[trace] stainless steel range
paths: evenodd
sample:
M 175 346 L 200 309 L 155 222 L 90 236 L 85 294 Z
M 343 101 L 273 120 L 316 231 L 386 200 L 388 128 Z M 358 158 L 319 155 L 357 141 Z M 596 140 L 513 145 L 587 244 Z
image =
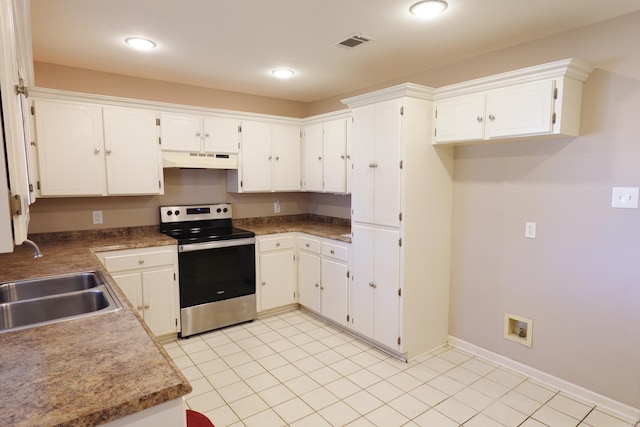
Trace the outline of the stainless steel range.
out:
M 192 206 L 170 206 L 160 207 L 161 232 L 178 240 L 178 246 L 181 332 L 179 336 L 183 337 L 251 320 L 256 319 L 255 270 L 255 233 L 232 227 L 232 211 L 230 203 Z

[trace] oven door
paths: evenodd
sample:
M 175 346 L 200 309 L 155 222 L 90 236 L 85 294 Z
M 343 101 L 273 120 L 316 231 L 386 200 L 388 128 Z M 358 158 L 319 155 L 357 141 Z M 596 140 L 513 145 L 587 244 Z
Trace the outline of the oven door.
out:
M 180 308 L 185 308 L 255 294 L 255 238 L 245 238 L 211 242 L 188 244 L 178 246 L 180 297 Z

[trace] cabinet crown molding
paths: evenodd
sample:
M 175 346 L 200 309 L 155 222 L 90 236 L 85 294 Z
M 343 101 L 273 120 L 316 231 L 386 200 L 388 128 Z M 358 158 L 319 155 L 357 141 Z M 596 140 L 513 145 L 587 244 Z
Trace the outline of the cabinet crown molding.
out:
M 567 77 L 577 81 L 584 82 L 595 68 L 583 61 L 573 58 L 566 59 L 484 77 L 442 87 L 435 89 L 434 101 L 455 96 L 464 95 L 481 91 L 499 88 L 516 84 L 526 83 L 562 77 Z
M 433 88 L 412 83 L 405 83 L 401 84 L 348 98 L 342 100 L 340 101 L 350 108 L 354 108 L 389 100 L 404 97 L 409 97 L 433 101 L 435 91 Z

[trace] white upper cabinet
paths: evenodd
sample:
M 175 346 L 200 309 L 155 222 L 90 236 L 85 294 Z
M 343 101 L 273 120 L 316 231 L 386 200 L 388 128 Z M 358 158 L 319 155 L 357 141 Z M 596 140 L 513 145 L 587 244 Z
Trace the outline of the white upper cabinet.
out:
M 149 111 L 115 107 L 102 107 L 91 104 L 53 100 L 35 100 L 34 104 L 41 196 L 89 196 L 112 195 L 161 194 L 164 189 L 155 113 Z
M 303 133 L 301 158 L 302 168 L 302 187 L 303 191 L 339 193 L 349 193 L 348 185 L 350 168 L 350 154 L 348 150 L 350 146 L 351 118 L 330 120 L 322 123 L 316 123 L 305 127 Z
M 104 146 L 106 159 L 107 179 L 107 193 L 111 195 L 146 194 L 154 194 L 159 192 L 162 187 L 163 178 L 160 151 L 158 145 L 156 114 L 151 111 L 130 109 L 115 107 L 104 107 L 103 112 L 104 136 Z
M 401 144 L 401 99 L 395 99 L 353 109 L 353 170 L 352 221 L 399 227 L 400 201 L 401 191 L 400 187 L 401 175 L 400 156 Z
M 589 65 L 575 60 L 565 60 L 437 89 L 434 114 L 435 118 L 434 140 L 436 144 L 528 138 L 554 135 L 577 136 L 579 132 L 582 84 L 592 70 Z
M 185 114 L 169 113 L 160 113 L 162 145 L 162 151 L 175 151 L 201 153 L 238 153 L 239 120 L 219 117 L 203 117 Z
M 313 192 L 323 192 L 323 124 L 314 124 L 305 127 L 303 131 L 303 136 L 301 144 L 302 190 Z
M 242 123 L 241 128 L 240 159 L 238 169 L 228 171 L 227 185 L 228 191 L 236 192 L 299 191 L 301 178 L 300 173 L 300 127 L 264 122 L 254 122 L 248 121 Z
M 100 106 L 70 102 L 43 100 L 34 100 L 40 183 L 40 192 L 42 196 L 71 196 L 106 195 L 106 184 L 102 118 L 102 112 Z

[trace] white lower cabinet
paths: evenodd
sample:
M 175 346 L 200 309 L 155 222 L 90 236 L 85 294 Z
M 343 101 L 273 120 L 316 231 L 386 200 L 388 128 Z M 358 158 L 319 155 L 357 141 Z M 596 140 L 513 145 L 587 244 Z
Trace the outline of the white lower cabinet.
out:
M 400 248 L 399 244 L 400 234 L 398 230 L 390 230 L 376 227 L 353 225 L 353 272 L 349 295 L 349 325 L 355 331 L 380 343 L 385 346 L 397 351 L 401 350 L 400 313 Z
M 283 233 L 256 237 L 258 249 L 256 253 L 257 259 L 256 265 L 257 287 L 257 313 L 296 303 L 295 237 L 295 233 Z
M 103 252 L 96 254 L 116 283 L 139 313 L 156 337 L 178 333 L 178 320 L 179 307 L 177 247 L 173 246 L 144 248 Z
M 322 238 L 301 234 L 298 239 L 298 282 L 299 304 L 341 325 L 347 326 L 347 307 L 349 269 L 348 264 L 349 244 Z

